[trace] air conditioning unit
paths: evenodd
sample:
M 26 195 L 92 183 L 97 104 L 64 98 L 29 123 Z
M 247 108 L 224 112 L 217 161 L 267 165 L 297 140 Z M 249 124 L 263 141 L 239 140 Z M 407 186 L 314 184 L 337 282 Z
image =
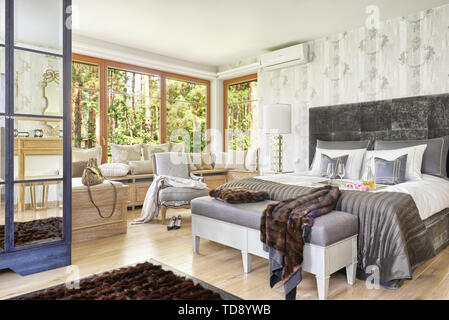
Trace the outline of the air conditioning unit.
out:
M 301 44 L 289 47 L 261 55 L 260 58 L 261 67 L 266 70 L 271 70 L 288 67 L 295 65 L 308 63 L 308 46 L 304 44 Z

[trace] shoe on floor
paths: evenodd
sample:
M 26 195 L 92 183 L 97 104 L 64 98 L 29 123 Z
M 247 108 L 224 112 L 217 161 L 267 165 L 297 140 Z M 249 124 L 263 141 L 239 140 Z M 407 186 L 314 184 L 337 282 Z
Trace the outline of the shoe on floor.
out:
M 183 216 L 179 215 L 176 221 L 174 228 L 176 230 L 180 229 L 182 224 L 182 217 Z
M 175 227 L 176 222 L 176 218 L 177 217 L 173 216 L 170 221 L 167 227 L 167 230 L 170 231 L 174 229 Z

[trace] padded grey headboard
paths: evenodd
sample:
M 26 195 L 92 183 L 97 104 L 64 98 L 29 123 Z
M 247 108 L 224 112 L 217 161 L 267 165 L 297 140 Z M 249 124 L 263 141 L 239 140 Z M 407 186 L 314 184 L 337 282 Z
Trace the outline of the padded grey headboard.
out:
M 310 133 L 310 162 L 312 162 L 315 152 L 317 139 L 329 141 L 347 141 L 370 140 L 374 143 L 374 140 L 415 140 L 433 138 L 449 135 L 449 94 L 437 95 L 378 101 L 313 108 L 309 109 Z M 448 161 L 448 173 L 449 171 L 449 159 Z

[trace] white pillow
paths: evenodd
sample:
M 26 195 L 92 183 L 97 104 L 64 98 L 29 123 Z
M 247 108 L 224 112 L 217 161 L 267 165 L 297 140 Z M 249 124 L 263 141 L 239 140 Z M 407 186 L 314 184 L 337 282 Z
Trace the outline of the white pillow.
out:
M 101 145 L 91 149 L 86 149 L 72 148 L 72 162 L 87 161 L 92 158 L 93 158 L 97 159 L 97 163 L 101 165 L 102 155 L 102 149 Z
M 214 169 L 219 170 L 225 169 L 226 165 L 227 158 L 225 152 L 217 152 L 213 154 L 214 165 Z
M 406 181 L 418 181 L 422 180 L 422 164 L 424 153 L 428 145 L 420 145 L 417 146 L 406 148 L 390 150 L 382 150 L 368 151 L 363 165 L 363 179 L 366 179 L 368 171 L 368 166 L 370 165 L 373 171 L 373 174 L 375 174 L 374 169 L 374 158 L 380 158 L 388 161 L 392 161 L 403 155 L 407 154 L 407 158 L 406 171 L 405 177 Z
M 253 172 L 257 171 L 258 165 L 258 156 L 259 148 L 250 147 L 247 151 L 245 162 L 245 167 L 247 171 Z
M 345 171 L 346 173 L 344 178 L 352 180 L 359 180 L 361 175 L 363 162 L 366 153 L 366 149 L 344 150 L 339 150 L 321 149 L 317 148 L 316 150 L 315 159 L 311 170 L 311 174 L 316 176 L 320 176 L 321 168 L 321 155 L 324 154 L 330 157 L 330 158 L 334 158 L 342 156 L 347 155 L 349 156 L 346 164 Z
M 125 163 L 125 164 L 130 161 L 137 161 L 142 160 L 142 144 L 130 145 L 122 145 L 112 144 L 111 142 L 110 147 L 111 147 L 112 161 L 114 163 Z
M 102 173 L 105 177 L 121 177 L 125 176 L 129 173 L 130 169 L 130 166 L 126 164 L 122 163 L 107 163 L 109 164 L 104 164 L 99 166 L 99 168 Z
M 170 152 L 184 153 L 185 151 L 185 144 L 184 142 L 178 143 L 174 143 L 170 142 Z
M 164 144 L 157 145 L 153 144 L 143 144 L 142 146 L 143 150 L 143 154 L 144 160 L 152 160 L 152 155 L 156 153 L 163 153 L 170 152 L 171 143 L 166 143 Z
M 231 150 L 233 151 L 228 151 L 226 154 L 226 162 L 225 169 L 245 170 L 245 165 L 246 151 L 235 151 Z

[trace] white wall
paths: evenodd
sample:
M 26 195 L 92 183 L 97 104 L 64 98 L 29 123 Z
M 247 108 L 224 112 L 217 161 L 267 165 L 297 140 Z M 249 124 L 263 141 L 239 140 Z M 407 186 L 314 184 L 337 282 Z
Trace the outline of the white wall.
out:
M 294 109 L 293 120 L 294 133 L 286 136 L 285 169 L 290 170 L 294 168 L 296 159 L 300 157 L 301 163 L 298 169 L 307 169 L 309 136 L 308 131 L 308 108 L 349 103 L 445 93 L 449 92 L 448 68 L 449 64 L 449 5 L 426 11 L 381 23 L 377 30 L 364 27 L 348 32 L 339 33 L 307 43 L 311 49 L 312 61 L 307 64 L 269 72 L 265 71 L 259 72 L 259 89 L 260 111 L 264 105 L 275 103 L 291 103 Z M 270 144 L 266 136 L 261 136 L 262 168 L 269 166 L 270 152 Z

